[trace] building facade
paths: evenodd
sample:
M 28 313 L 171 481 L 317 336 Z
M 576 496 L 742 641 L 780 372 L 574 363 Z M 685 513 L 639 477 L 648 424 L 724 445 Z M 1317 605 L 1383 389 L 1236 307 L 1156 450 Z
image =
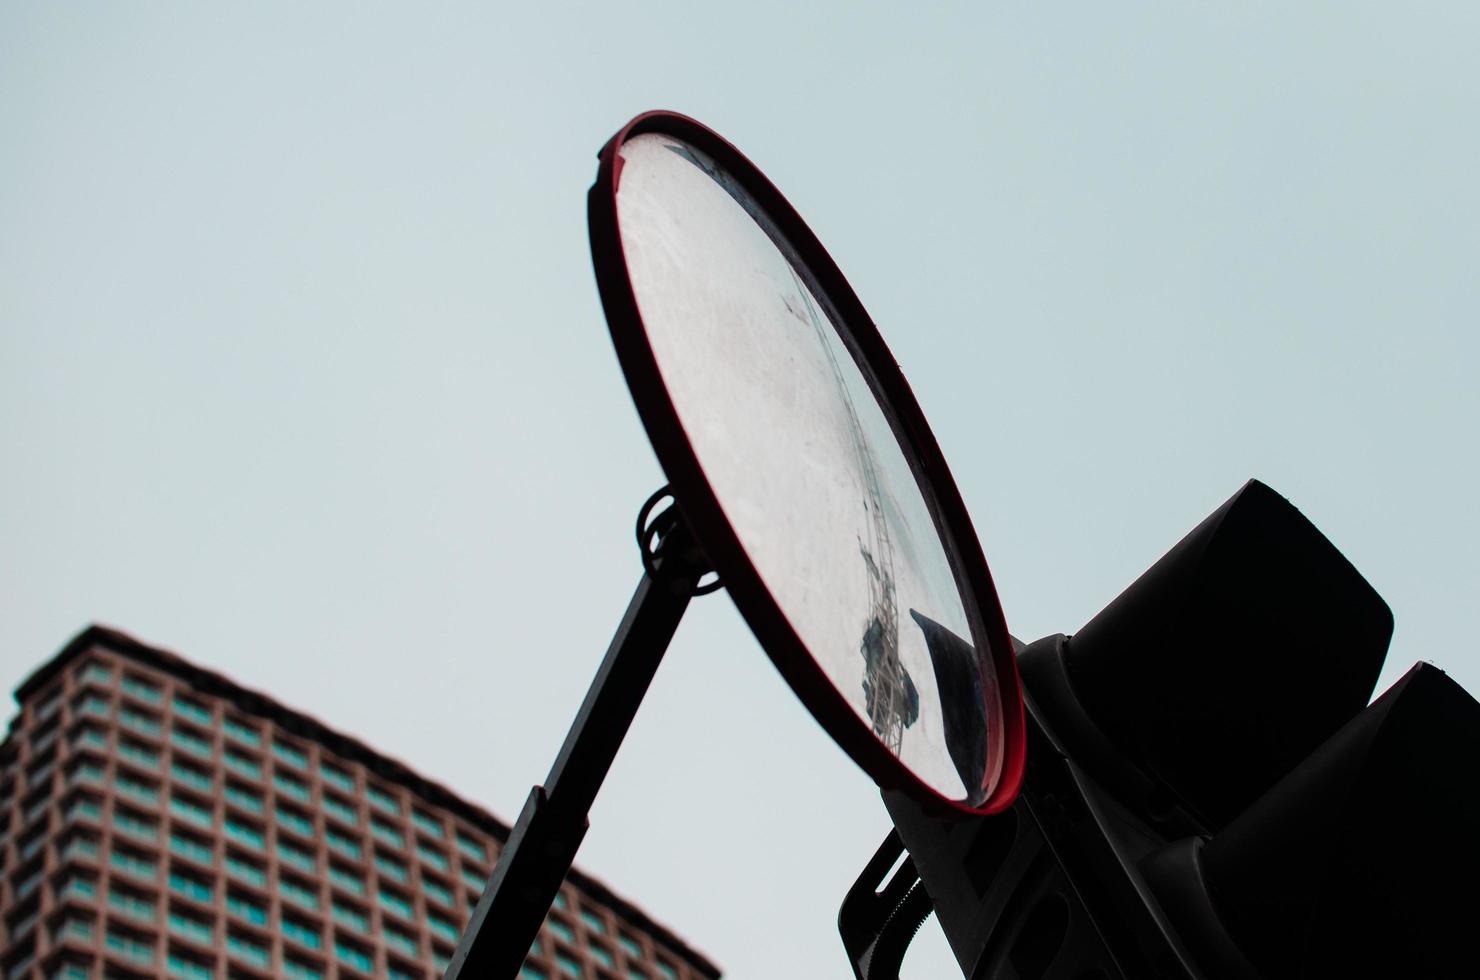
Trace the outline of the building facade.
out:
M 0 979 L 9 980 L 108 978 L 426 980 L 442 975 L 509 831 L 508 824 L 358 741 L 217 674 L 116 632 L 95 627 L 85 631 L 16 689 L 19 710 L 0 749 Z M 719 977 L 717 967 L 599 882 L 575 870 L 567 880 L 520 975 L 527 980 L 696 980 Z

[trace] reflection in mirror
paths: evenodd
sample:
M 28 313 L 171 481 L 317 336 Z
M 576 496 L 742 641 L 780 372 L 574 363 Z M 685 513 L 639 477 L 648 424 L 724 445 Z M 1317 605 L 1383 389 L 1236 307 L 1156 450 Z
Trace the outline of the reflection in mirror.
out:
M 942 692 L 942 715 L 949 754 L 965 786 L 980 785 L 984 775 L 987 729 L 979 665 L 975 650 L 969 643 L 912 608 L 909 614 L 922 630 L 934 670 L 938 690 Z
M 990 659 L 973 646 L 971 620 L 921 482 L 874 389 L 849 347 L 845 325 L 805 264 L 746 190 L 703 152 L 671 136 L 642 133 L 623 142 L 616 207 L 623 257 L 650 347 L 680 424 L 729 525 L 787 622 L 830 682 L 882 744 L 939 795 L 976 806 L 996 783 L 1003 751 L 989 736 L 1002 711 Z

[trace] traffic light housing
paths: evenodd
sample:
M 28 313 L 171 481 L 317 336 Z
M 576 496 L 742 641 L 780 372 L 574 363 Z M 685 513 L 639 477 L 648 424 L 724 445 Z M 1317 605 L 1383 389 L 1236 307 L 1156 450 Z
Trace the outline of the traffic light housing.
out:
M 845 902 L 840 924 L 859 977 L 884 978 L 907 938 L 895 923 L 913 921 L 928 897 L 966 976 L 1009 980 L 1174 977 L 1461 976 L 1474 972 L 1465 924 L 1476 909 L 1473 898 L 1451 898 L 1480 872 L 1480 848 L 1472 840 L 1480 809 L 1471 769 L 1480 752 L 1480 705 L 1438 669 L 1422 663 L 1368 707 L 1392 631 L 1392 615 L 1380 597 L 1331 543 L 1282 496 L 1252 480 L 1073 636 L 1052 636 L 1020 648 L 1018 660 L 1030 718 L 1029 766 L 1021 799 L 1004 815 L 970 819 L 930 812 L 902 794 L 885 793 L 885 803 L 910 861 L 887 887 L 877 888 L 882 856 Z M 912 914 L 892 914 L 882 907 L 910 893 Z

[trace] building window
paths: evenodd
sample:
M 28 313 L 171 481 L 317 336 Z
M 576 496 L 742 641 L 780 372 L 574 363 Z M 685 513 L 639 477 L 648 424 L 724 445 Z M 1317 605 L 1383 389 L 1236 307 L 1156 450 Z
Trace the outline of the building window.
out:
M 352 775 L 326 763 L 321 763 L 320 774 L 324 782 L 344 792 L 353 793 L 355 789 L 355 782 Z
M 14 886 L 15 898 L 17 902 L 25 898 L 38 888 L 42 881 L 44 876 L 42 868 L 38 866 L 33 872 L 23 878 Z
M 455 900 L 453 895 L 446 887 L 424 875 L 422 881 L 422 892 L 428 897 L 449 909 L 456 909 Z
M 113 674 L 110 668 L 95 661 L 85 663 L 80 672 L 80 680 L 84 683 L 95 683 L 103 685 L 111 685 L 113 680 Z
M 376 818 L 371 818 L 371 832 L 379 839 L 398 848 L 404 847 L 404 837 L 396 828 L 389 824 Z
M 79 714 L 102 718 L 106 718 L 110 711 L 110 704 L 107 698 L 89 694 L 77 700 L 74 704 L 75 711 Z M 126 722 L 129 716 L 142 717 L 126 710 L 120 715 Z M 156 724 L 154 734 L 158 730 Z
M 280 861 L 308 873 L 315 873 L 317 866 L 317 861 L 313 854 L 295 847 L 279 839 L 277 846 L 277 853 Z
M 59 890 L 59 898 L 63 900 L 73 899 L 90 901 L 95 897 L 97 888 L 95 880 L 91 875 L 69 875 L 63 882 Z
M 62 821 L 69 823 L 80 820 L 102 820 L 102 803 L 92 796 L 76 796 L 62 812 Z M 35 807 L 31 807 L 24 815 L 29 823 L 46 813 L 48 800 L 44 799 Z
M 308 838 L 312 838 L 314 834 L 313 823 L 308 817 L 285 807 L 280 806 L 275 809 L 275 816 L 280 826 Z
M 329 876 L 332 882 L 356 895 L 364 896 L 365 892 L 365 886 L 359 876 L 332 863 L 329 868 Z
M 89 761 L 84 761 L 73 766 L 67 776 L 67 784 L 71 786 L 85 782 L 100 786 L 104 781 L 104 774 L 101 766 Z
M 168 880 L 170 890 L 177 894 L 195 901 L 205 903 L 211 903 L 213 895 L 213 888 L 212 884 L 195 876 L 187 874 L 171 869 Z
M 546 919 L 545 925 L 551 932 L 567 943 L 574 945 L 576 941 L 574 930 L 560 919 L 551 916 Z
M 144 965 L 152 965 L 154 958 L 154 944 L 134 935 L 110 930 L 107 934 L 105 944 L 108 949 L 118 953 L 127 959 L 137 964 Z
M 67 840 L 61 847 L 61 858 L 65 861 L 82 858 L 93 860 L 97 859 L 99 848 L 96 838 L 82 834 L 76 834 Z M 44 835 L 41 840 L 45 840 Z
M 140 712 L 125 708 L 119 711 L 119 719 L 122 724 L 145 736 L 156 737 L 160 734 L 161 728 L 159 721 L 155 718 Z
M 583 908 L 580 912 L 580 918 L 587 929 L 593 932 L 604 934 L 606 930 L 605 922 L 600 916 L 591 910 Z
M 150 805 L 157 805 L 158 799 L 158 792 L 156 787 L 124 776 L 120 774 L 115 777 L 115 785 L 119 791 L 131 797 L 135 800 Z
M 136 812 L 115 806 L 112 823 L 116 830 L 135 837 L 152 841 L 157 840 L 158 836 L 158 826 L 156 821 Z
M 418 843 L 416 850 L 422 861 L 441 871 L 446 871 L 450 868 L 446 857 L 438 851 L 425 845 Z
M 108 742 L 107 737 L 101 730 L 86 726 L 77 730 L 70 740 L 73 748 L 91 747 L 106 750 Z
M 152 881 L 156 875 L 157 866 L 155 862 L 141 853 L 121 848 L 115 848 L 109 856 L 109 863 L 116 871 L 138 878 Z
M 272 753 L 279 761 L 301 770 L 306 770 L 308 765 L 307 755 L 300 750 L 283 742 L 274 740 L 272 744 Z
M 213 823 L 213 814 L 210 808 L 180 797 L 171 797 L 169 804 L 169 810 L 172 815 L 203 828 L 210 828 Z
M 414 909 L 410 901 L 391 892 L 382 889 L 377 892 L 378 901 L 382 909 L 393 913 L 405 919 L 415 921 Z
M 49 757 L 38 762 L 29 772 L 27 783 L 28 789 L 35 789 L 39 787 L 50 788 L 51 778 L 55 771 L 54 752 Z M 101 775 L 99 770 L 99 779 Z
M 59 708 L 61 704 L 61 694 L 59 688 L 54 687 L 44 701 L 38 704 L 35 709 L 35 716 L 37 721 L 43 721 L 52 716 Z
M 390 927 L 386 927 L 383 931 L 387 946 L 413 958 L 419 956 L 419 947 L 415 938 Z
M 210 966 L 172 950 L 168 953 L 166 969 L 168 976 L 182 980 L 212 980 L 214 972 Z
M 58 740 L 60 729 L 58 722 L 54 721 L 34 730 L 31 736 L 31 750 L 33 757 L 38 756 L 45 750 L 53 745 Z
M 256 967 L 266 968 L 270 962 L 270 951 L 268 947 L 259 943 L 228 931 L 226 942 L 228 954 Z
M 228 716 L 223 721 L 222 728 L 228 736 L 238 742 L 253 748 L 260 748 L 262 739 L 256 729 L 242 722 Z
M 366 794 L 371 804 L 387 813 L 397 815 L 401 812 L 399 803 L 392 794 L 373 785 L 367 785 Z
M 281 926 L 284 936 L 308 948 L 316 950 L 321 948 L 322 940 L 318 928 L 307 923 L 290 917 L 284 917 Z
M 160 764 L 160 757 L 157 752 L 140 743 L 126 740 L 120 740 L 118 753 L 123 759 L 145 769 L 158 771 Z
M 255 780 L 260 780 L 262 775 L 261 765 L 249 757 L 236 752 L 230 749 L 226 749 L 223 756 L 226 766 L 236 772 Z
M 225 837 L 237 843 L 242 844 L 254 850 L 263 850 L 265 846 L 265 837 L 261 831 L 248 825 L 232 819 L 227 819 L 224 823 Z
M 214 863 L 213 847 L 207 842 L 178 832 L 172 832 L 169 839 L 169 846 L 172 853 L 203 864 L 210 865 Z
M 332 904 L 332 915 L 336 921 L 362 933 L 368 932 L 368 919 L 364 914 L 349 906 L 336 901 Z
M 341 940 L 336 940 L 335 945 L 336 958 L 341 962 L 355 969 L 368 973 L 373 971 L 373 959 L 366 951 L 354 945 Z
M 225 797 L 229 803 L 239 808 L 254 814 L 262 814 L 264 806 L 263 799 L 259 794 L 239 785 L 228 783 L 225 789 Z
M 440 839 L 444 836 L 443 826 L 439 820 L 419 810 L 413 809 L 412 814 L 413 821 L 417 828 L 431 836 Z
M 160 689 L 154 685 L 135 676 L 125 675 L 121 685 L 123 692 L 147 704 L 154 705 L 161 703 L 162 697 Z
M 325 839 L 329 847 L 348 857 L 357 861 L 361 858 L 362 852 L 360 845 L 353 840 L 326 828 Z
M 323 975 L 321 969 L 285 956 L 283 963 L 284 976 L 289 980 L 322 980 Z
M 177 696 L 172 703 L 175 714 L 203 725 L 210 726 L 214 721 L 212 712 L 209 708 L 187 699 Z
M 170 769 L 171 777 L 176 781 L 201 792 L 208 793 L 212 792 L 214 783 L 210 774 L 180 762 L 173 762 Z
M 319 906 L 318 892 L 310 886 L 284 877 L 279 883 L 278 892 L 286 899 L 309 910 L 317 910 Z
M 307 784 L 282 772 L 275 772 L 272 781 L 274 788 L 283 794 L 300 802 L 308 803 L 311 798 L 310 788 Z
M 21 853 L 21 862 L 27 862 L 37 855 L 46 844 L 46 828 L 38 828 L 30 837 L 16 845 Z
M 354 806 L 332 796 L 326 794 L 323 799 L 323 808 L 327 814 L 350 826 L 358 826 L 358 813 Z
M 268 912 L 265 906 L 234 892 L 228 892 L 226 900 L 226 906 L 229 913 L 253 925 L 260 926 L 266 926 L 268 922 Z
M 465 854 L 479 862 L 487 862 L 486 850 L 482 843 L 459 832 L 456 837 L 458 847 Z
M 139 922 L 154 922 L 154 899 L 136 891 L 127 891 L 114 885 L 108 892 L 108 908 Z
M 168 915 L 169 930 L 175 934 L 205 946 L 212 946 L 214 939 L 213 929 L 210 924 L 172 909 Z
M 428 914 L 427 919 L 428 926 L 432 932 L 453 943 L 457 943 L 461 935 L 461 929 L 452 923 L 434 915 Z
M 401 863 L 381 854 L 375 853 L 373 861 L 374 866 L 381 875 L 400 883 L 406 883 L 409 876 L 406 868 Z
M 261 887 L 266 887 L 266 875 L 264 870 L 255 863 L 229 853 L 225 860 L 226 869 L 229 874 L 247 883 Z
M 170 740 L 174 747 L 204 758 L 209 758 L 212 753 L 211 743 L 199 733 L 179 728 L 175 728 L 171 733 Z

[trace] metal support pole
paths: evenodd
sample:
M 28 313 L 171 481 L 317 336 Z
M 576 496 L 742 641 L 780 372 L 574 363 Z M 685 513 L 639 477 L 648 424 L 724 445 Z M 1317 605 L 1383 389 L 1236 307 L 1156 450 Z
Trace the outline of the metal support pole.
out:
M 653 528 L 664 528 L 660 543 L 643 561 L 646 569 L 544 785 L 533 787 L 444 975 L 444 980 L 504 980 L 517 974 L 570 867 L 588 827 L 588 812 L 687 606 L 708 567 L 701 551 L 672 507 L 654 519 Z M 643 512 L 644 517 L 660 495 L 655 495 Z

